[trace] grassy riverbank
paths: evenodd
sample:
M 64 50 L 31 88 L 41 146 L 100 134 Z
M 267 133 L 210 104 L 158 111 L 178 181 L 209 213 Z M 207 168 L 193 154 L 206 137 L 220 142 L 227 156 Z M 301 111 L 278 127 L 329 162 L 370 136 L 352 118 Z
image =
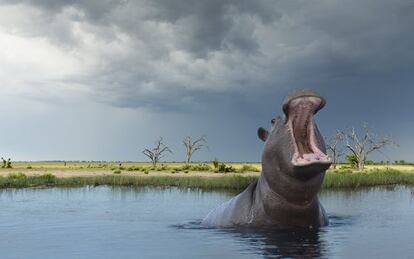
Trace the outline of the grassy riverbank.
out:
M 190 176 L 186 177 L 172 176 L 147 176 L 139 175 L 135 176 L 127 175 L 126 176 L 120 175 L 85 176 L 86 177 L 68 177 L 60 178 L 48 173 L 38 176 L 27 176 L 21 173 L 11 174 L 5 177 L 0 177 L 0 188 L 16 188 L 52 186 L 63 187 L 90 186 L 108 185 L 111 186 L 155 186 L 162 187 L 173 186 L 187 188 L 218 189 L 231 189 L 236 190 L 245 188 L 250 183 L 258 177 L 252 176 L 230 175 L 226 175 L 215 177 Z
M 65 187 L 88 186 L 110 185 L 108 186 L 173 186 L 185 188 L 218 189 L 240 190 L 246 187 L 259 176 L 257 172 L 255 175 L 250 174 L 234 173 L 221 174 L 217 173 L 206 173 L 201 176 L 184 174 L 171 174 L 147 175 L 143 174 L 127 175 L 118 174 L 90 176 L 58 177 L 51 173 L 45 173 L 40 175 L 28 176 L 21 172 L 15 172 L 4 176 L 0 176 L 0 188 L 52 187 L 50 186 Z M 414 173 L 403 172 L 392 169 L 375 169 L 362 172 L 354 172 L 350 170 L 341 170 L 329 171 L 326 175 L 323 185 L 323 189 L 346 188 L 353 188 L 371 186 L 390 185 L 395 184 L 414 185 Z
M 115 170 L 119 169 L 123 171 L 142 171 L 146 170 L 153 171 L 178 170 L 182 170 L 203 169 L 199 171 L 214 171 L 214 164 L 210 162 L 192 163 L 188 164 L 180 162 L 165 162 L 161 163 L 155 168 L 153 168 L 151 163 L 145 162 L 14 162 L 11 171 L 20 171 L 41 170 L 46 171 L 50 170 L 59 171 L 75 171 L 73 170 L 86 171 L 94 170 L 96 171 Z M 391 169 L 397 170 L 403 172 L 414 172 L 414 164 L 373 164 L 371 165 L 366 165 L 366 170 L 372 170 L 376 169 L 380 170 Z M 261 171 L 261 164 L 259 163 L 223 162 L 226 166 L 234 168 L 236 170 L 242 171 L 243 169 L 249 169 L 252 171 Z M 349 169 L 349 164 L 340 164 L 336 167 L 340 170 L 345 170 Z M 0 171 L 8 169 L 0 169 Z

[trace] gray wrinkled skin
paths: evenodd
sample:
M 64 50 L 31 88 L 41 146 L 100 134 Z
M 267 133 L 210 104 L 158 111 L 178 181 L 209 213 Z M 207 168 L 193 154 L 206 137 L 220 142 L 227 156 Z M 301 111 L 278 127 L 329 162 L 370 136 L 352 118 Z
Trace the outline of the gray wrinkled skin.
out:
M 258 180 L 249 185 L 243 192 L 210 212 L 202 221 L 202 225 L 212 227 L 229 227 L 240 226 L 251 227 L 274 226 L 309 226 L 316 227 L 328 224 L 328 219 L 325 212 L 318 199 L 317 194 L 320 188 L 326 171 L 330 165 L 329 163 L 315 163 L 300 167 L 293 165 L 292 158 L 294 151 L 292 136 L 286 123 L 287 119 L 283 121 L 279 116 L 272 121 L 272 128 L 270 133 L 260 127 L 258 131 L 259 137 L 265 142 L 262 157 L 262 172 Z M 325 143 L 314 122 L 315 135 L 318 148 L 326 154 Z M 287 103 L 292 97 L 297 98 L 301 96 L 310 95 L 322 98 L 314 92 L 302 91 L 287 97 Z

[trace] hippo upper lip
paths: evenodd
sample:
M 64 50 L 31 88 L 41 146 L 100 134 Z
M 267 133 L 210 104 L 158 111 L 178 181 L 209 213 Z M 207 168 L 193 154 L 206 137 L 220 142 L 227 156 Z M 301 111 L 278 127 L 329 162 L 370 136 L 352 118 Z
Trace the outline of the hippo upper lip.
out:
M 292 93 L 286 97 L 285 98 L 283 102 L 283 110 L 286 116 L 290 115 L 289 114 L 289 110 L 291 106 L 291 102 L 295 100 L 296 99 L 300 99 L 309 97 L 313 97 L 319 99 L 320 102 L 318 104 L 315 108 L 314 110 L 314 114 L 315 114 L 325 106 L 326 102 L 326 100 L 321 96 L 315 92 L 310 90 L 301 90 L 303 91 L 299 91 Z
M 294 152 L 292 158 L 292 164 L 296 166 L 304 166 L 316 163 L 323 163 L 327 164 L 332 162 L 329 157 L 319 149 L 317 140 L 315 134 L 315 130 L 313 117 L 325 104 L 325 100 L 315 93 L 307 91 L 306 92 L 302 91 L 286 98 L 283 108 L 286 114 L 286 124 L 291 134 Z

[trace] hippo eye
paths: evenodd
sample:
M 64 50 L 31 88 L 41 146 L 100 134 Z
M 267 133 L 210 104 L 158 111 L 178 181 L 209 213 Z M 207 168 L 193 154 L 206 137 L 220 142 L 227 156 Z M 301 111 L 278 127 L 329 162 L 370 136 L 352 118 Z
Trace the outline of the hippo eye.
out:
M 274 117 L 271 121 L 271 124 L 273 124 L 277 121 L 276 120 Z

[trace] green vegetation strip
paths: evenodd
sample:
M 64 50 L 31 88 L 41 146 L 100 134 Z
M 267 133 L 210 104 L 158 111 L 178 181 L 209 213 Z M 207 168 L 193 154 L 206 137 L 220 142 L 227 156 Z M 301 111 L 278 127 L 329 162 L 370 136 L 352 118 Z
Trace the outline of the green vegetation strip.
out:
M 338 188 L 353 188 L 373 186 L 402 184 L 400 185 L 414 185 L 414 173 L 402 172 L 396 170 L 390 169 L 384 169 L 382 170 L 370 170 L 362 172 L 354 172 L 350 170 L 339 171 L 329 172 L 327 173 L 323 184 L 323 188 L 327 189 Z
M 236 174 L 227 174 L 222 176 L 210 177 L 188 176 L 184 177 L 170 176 L 124 176 L 119 174 L 110 176 L 77 177 L 63 178 L 59 178 L 50 173 L 46 173 L 40 176 L 27 176 L 22 173 L 12 173 L 5 177 L 0 177 L 0 188 L 17 188 L 55 186 L 60 187 L 95 186 L 103 185 L 116 186 L 172 186 L 188 188 L 242 190 L 258 177 L 251 176 L 244 176 Z M 339 171 L 327 172 L 323 186 L 324 189 L 342 188 L 353 188 L 369 186 L 390 185 L 395 184 L 414 185 L 414 173 L 405 173 L 394 170 L 372 170 L 365 172 Z
M 12 174 L 6 177 L 0 177 L 0 188 L 21 188 L 30 187 L 53 186 L 69 187 L 76 186 L 97 186 L 101 185 L 120 186 L 173 186 L 191 188 L 214 189 L 242 189 L 257 178 L 255 177 L 246 177 L 238 175 L 227 175 L 220 177 L 207 177 L 191 176 L 185 177 L 163 176 L 124 176 L 120 175 L 108 176 L 78 177 L 62 178 L 58 178 L 51 174 L 45 174 L 41 176 L 26 176 L 20 173 Z

